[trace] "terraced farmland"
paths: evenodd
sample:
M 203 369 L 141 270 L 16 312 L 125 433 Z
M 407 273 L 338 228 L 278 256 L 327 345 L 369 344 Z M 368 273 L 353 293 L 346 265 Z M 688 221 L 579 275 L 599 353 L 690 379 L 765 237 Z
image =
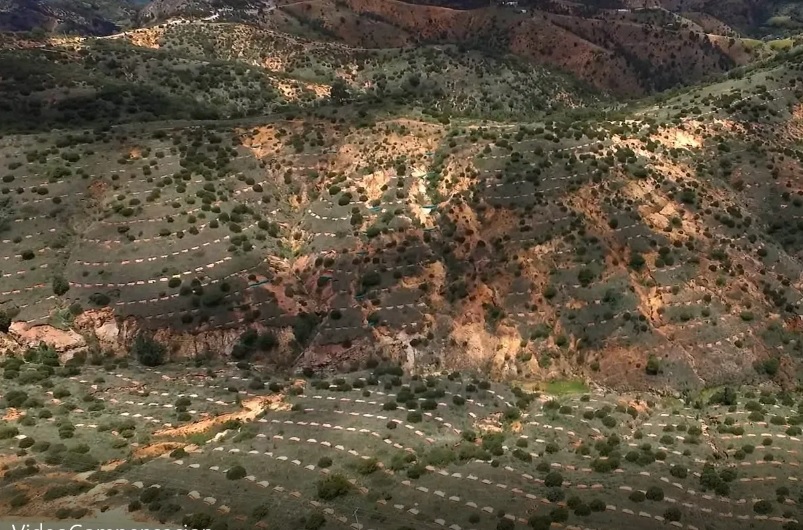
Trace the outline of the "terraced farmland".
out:
M 801 156 L 792 143 L 799 126 L 800 62 L 790 61 L 754 69 L 749 76 L 683 92 L 654 109 L 626 112 L 617 122 L 574 118 L 528 124 L 437 123 L 403 118 L 374 119 L 371 123 L 348 123 L 341 108 L 324 106 L 302 120 L 289 115 L 235 125 L 171 127 L 154 124 L 4 138 L 1 152 L 3 217 L 2 312 L 16 321 L 92 331 L 103 326 L 107 343 L 126 343 L 155 331 L 177 357 L 233 350 L 239 359 L 261 349 L 277 363 L 346 364 L 352 353 L 384 344 L 403 356 L 412 347 L 418 364 L 481 367 L 501 376 L 538 380 L 580 373 L 605 383 L 693 389 L 734 380 L 753 380 L 762 373 L 793 380 L 800 344 L 794 325 L 801 299 L 796 210 L 801 203 L 796 182 Z
M 585 530 L 678 528 L 684 530 L 801 530 L 803 227 L 803 53 L 797 40 L 748 43 L 732 28 L 719 40 L 708 37 L 708 16 L 685 26 L 668 10 L 584 11 L 568 4 L 537 14 L 492 5 L 483 16 L 424 6 L 338 2 L 333 5 L 301 1 L 242 14 L 242 6 L 198 20 L 176 20 L 103 38 L 0 35 L 0 234 L 0 518 L 75 520 L 211 530 L 347 528 L 357 530 Z M 559 66 L 601 86 L 632 94 L 726 70 L 700 84 L 625 102 L 520 56 Z M 188 5 L 152 9 L 153 19 Z
M 38 490 L 57 518 L 74 518 L 100 510 L 197 527 L 227 524 L 229 528 L 271 527 L 434 528 L 548 528 L 552 525 L 585 528 L 674 526 L 680 528 L 799 528 L 799 489 L 801 396 L 748 389 L 735 393 L 730 387 L 686 402 L 644 394 L 574 393 L 555 395 L 496 384 L 458 372 L 407 377 L 398 366 L 384 365 L 329 378 L 306 371 L 307 375 L 276 380 L 249 363 L 172 365 L 157 371 L 109 359 L 82 365 L 79 357 L 61 366 L 51 349 L 42 348 L 28 352 L 24 366 L 13 360 L 4 361 L 4 378 L 13 381 L 4 395 L 5 419 L 0 429 L 6 471 L 0 497 L 10 505 L 8 515 L 33 514 L 42 501 L 31 494 Z

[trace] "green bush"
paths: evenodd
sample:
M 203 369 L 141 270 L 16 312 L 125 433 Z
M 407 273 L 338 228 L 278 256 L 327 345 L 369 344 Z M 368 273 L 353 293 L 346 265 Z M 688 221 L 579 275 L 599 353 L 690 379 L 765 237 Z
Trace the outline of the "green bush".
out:
M 11 498 L 9 502 L 11 508 L 19 508 L 29 503 L 29 499 L 25 493 L 18 493 Z
M 238 480 L 243 478 L 248 474 L 243 466 L 237 465 L 227 470 L 226 474 L 226 478 L 230 480 Z
M 9 439 L 13 438 L 19 434 L 19 430 L 15 426 L 9 425 L 0 425 L 0 440 Z
M 766 500 L 760 500 L 753 504 L 753 508 L 754 512 L 760 515 L 767 515 L 773 511 L 773 507 L 771 502 Z
M 306 518 L 304 525 L 304 530 L 318 530 L 323 527 L 326 523 L 326 519 L 320 512 L 314 511 L 309 514 Z
M 165 346 L 154 340 L 150 337 L 140 332 L 136 337 L 131 349 L 131 354 L 135 356 L 141 364 L 150 367 L 158 366 L 164 363 L 167 351 Z
M 194 513 L 186 515 L 182 518 L 181 524 L 191 530 L 201 530 L 210 529 L 213 521 L 210 515 L 203 513 Z
M 563 483 L 564 479 L 560 473 L 556 471 L 551 471 L 544 477 L 544 485 L 547 487 L 560 487 Z
M 633 253 L 629 262 L 629 266 L 634 270 L 638 271 L 642 269 L 646 263 L 646 261 L 642 255 L 637 253 Z
M 757 372 L 761 374 L 765 374 L 771 377 L 774 377 L 780 369 L 780 360 L 775 357 L 771 357 L 760 361 L 756 361 L 754 364 L 754 368 Z
M 515 523 L 509 519 L 505 518 L 500 518 L 497 523 L 496 530 L 515 530 Z
M 648 359 L 648 361 L 646 365 L 645 370 L 648 375 L 658 375 L 661 371 L 661 367 L 659 359 L 652 355 Z
M 438 403 L 433 399 L 424 399 L 426 400 L 422 401 L 420 406 L 422 410 L 427 411 L 431 411 L 437 409 Z
M 60 275 L 55 275 L 52 280 L 52 288 L 55 295 L 61 296 L 68 292 L 70 288 L 70 284 L 64 277 Z
M 509 421 L 513 421 L 517 420 L 521 417 L 521 413 L 519 409 L 515 407 L 508 407 L 505 409 L 504 416 L 505 420 Z
M 145 489 L 141 492 L 139 497 L 139 501 L 144 504 L 150 504 L 158 499 L 161 493 L 161 488 L 151 486 Z
M 546 499 L 551 503 L 555 503 L 563 501 L 565 497 L 565 491 L 559 487 L 552 487 L 547 489 L 546 495 Z
M 617 423 L 616 419 L 612 416 L 609 415 L 602 418 L 602 424 L 606 427 L 611 429 L 615 427 Z
M 681 520 L 682 514 L 681 510 L 675 506 L 671 506 L 665 510 L 663 515 L 664 519 L 670 522 L 675 522 Z
M 552 525 L 552 521 L 551 517 L 543 515 L 532 515 L 528 520 L 528 526 L 533 530 L 550 530 Z
M 639 503 L 643 502 L 646 498 L 646 496 L 644 492 L 637 490 L 635 490 L 630 493 L 629 498 L 632 502 Z
M 379 469 L 379 465 L 378 461 L 374 458 L 367 459 L 360 459 L 356 466 L 356 471 L 362 475 L 368 475 L 373 473 Z
M 338 497 L 346 495 L 351 491 L 352 485 L 343 475 L 335 473 L 336 474 L 331 474 L 318 481 L 316 485 L 318 498 L 325 500 L 332 500 Z
M 72 483 L 53 486 L 47 490 L 43 496 L 44 500 L 53 500 L 68 496 L 76 496 L 92 488 L 91 485 L 86 483 L 72 482 Z
M 48 450 L 51 446 L 50 442 L 46 441 L 38 441 L 30 448 L 32 452 L 39 453 L 44 452 Z
M 25 391 L 17 389 L 6 391 L 5 396 L 5 401 L 8 407 L 21 408 L 28 398 L 28 395 Z
M 452 463 L 456 460 L 456 454 L 452 447 L 446 446 L 441 446 L 437 447 L 433 447 L 426 455 L 423 459 L 428 465 L 439 467 L 445 467 Z
M 407 477 L 414 480 L 419 478 L 427 472 L 426 467 L 422 464 L 417 462 L 407 469 L 406 474 Z
M 688 477 L 688 470 L 684 466 L 678 465 L 672 465 L 670 469 L 670 474 L 674 477 L 682 479 Z
M 100 464 L 97 458 L 87 453 L 79 453 L 67 452 L 62 455 L 61 465 L 66 468 L 77 473 L 83 473 L 87 471 L 94 471 Z
M 655 501 L 662 501 L 664 497 L 664 493 L 661 487 L 655 486 L 651 486 L 646 492 L 645 496 L 648 500 Z
M 590 509 L 594 512 L 602 512 L 606 511 L 607 507 L 606 503 L 600 499 L 593 499 L 589 504 Z
M 419 423 L 422 421 L 423 417 L 421 412 L 419 411 L 410 411 L 407 415 L 407 421 L 410 423 Z
M 560 523 L 564 522 L 568 520 L 569 514 L 568 510 L 564 507 L 558 507 L 550 510 L 550 517 L 553 522 Z
M 53 391 L 53 397 L 57 399 L 62 399 L 71 395 L 71 393 L 67 388 L 61 387 L 56 387 Z
M 579 282 L 583 286 L 587 286 L 594 280 L 595 276 L 594 272 L 590 268 L 584 267 L 579 270 L 577 277 Z
M 270 512 L 270 508 L 268 504 L 261 504 L 253 509 L 251 513 L 251 518 L 255 520 L 259 520 L 263 519 L 268 516 Z
M 109 296 L 103 293 L 97 292 L 89 296 L 90 302 L 97 306 L 101 307 L 108 306 L 111 300 Z

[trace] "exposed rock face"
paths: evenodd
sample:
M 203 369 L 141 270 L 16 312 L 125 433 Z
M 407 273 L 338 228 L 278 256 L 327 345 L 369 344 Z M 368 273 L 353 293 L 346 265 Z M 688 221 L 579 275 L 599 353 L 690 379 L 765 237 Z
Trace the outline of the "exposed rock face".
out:
M 38 345 L 43 342 L 53 347 L 57 352 L 61 353 L 74 352 L 85 348 L 87 344 L 85 338 L 80 334 L 71 330 L 63 330 L 57 329 L 51 326 L 30 326 L 23 322 L 14 322 L 9 329 L 9 335 L 21 348 L 33 347 Z
M 151 330 L 154 340 L 166 345 L 171 359 L 192 358 L 199 355 L 210 354 L 217 356 L 227 356 L 243 331 L 236 329 L 224 329 L 196 332 L 179 332 L 171 328 Z M 142 329 L 138 320 L 133 318 L 122 320 L 116 317 L 111 309 L 106 309 L 85 312 L 75 319 L 75 327 L 88 335 L 95 337 L 101 350 L 110 351 L 119 356 L 127 355 L 131 345 Z
M 108 309 L 84 312 L 75 319 L 74 324 L 75 330 L 61 330 L 48 325 L 31 326 L 21 321 L 13 323 L 7 335 L 0 334 L 0 354 L 21 354 L 26 348 L 36 346 L 43 342 L 54 348 L 65 361 L 75 353 L 86 350 L 90 346 L 104 352 L 111 352 L 117 356 L 125 356 L 129 354 L 131 344 L 142 330 L 139 322 L 132 318 L 122 320 L 115 317 L 112 310 Z M 178 332 L 170 328 L 149 330 L 154 339 L 167 347 L 170 359 L 175 360 L 191 358 L 201 355 L 228 356 L 243 330 L 235 328 L 196 332 Z
M 231 329 L 222 329 L 192 333 L 188 332 L 182 332 L 178 333 L 171 329 L 158 330 L 154 335 L 154 339 L 167 346 L 171 359 L 193 358 L 197 356 L 210 355 L 217 357 L 225 357 L 229 355 L 244 330 L 233 328 Z M 136 334 L 128 336 L 129 344 Z
M 121 334 L 121 329 L 111 309 L 106 308 L 95 311 L 87 311 L 76 317 L 74 324 L 77 329 L 86 334 L 92 335 L 97 338 L 99 345 L 102 350 L 106 350 L 118 353 L 125 351 L 124 338 Z

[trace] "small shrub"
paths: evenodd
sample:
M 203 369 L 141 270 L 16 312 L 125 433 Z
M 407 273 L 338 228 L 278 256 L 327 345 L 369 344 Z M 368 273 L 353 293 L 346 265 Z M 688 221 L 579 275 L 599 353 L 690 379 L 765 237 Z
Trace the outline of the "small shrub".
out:
M 131 352 L 143 365 L 151 367 L 159 366 L 164 363 L 167 351 L 165 346 L 154 340 L 150 337 L 144 334 L 140 333 L 135 339 L 132 347 Z
M 306 518 L 304 525 L 304 530 L 318 530 L 326 525 L 326 520 L 322 513 L 314 511 Z
M 226 478 L 230 480 L 237 480 L 241 479 L 245 477 L 247 473 L 243 466 L 238 465 L 229 469 L 226 473 Z
M 560 473 L 556 471 L 550 471 L 544 479 L 544 485 L 547 487 L 560 487 L 563 483 L 564 479 Z
M 766 500 L 760 500 L 753 504 L 753 509 L 755 513 L 762 515 L 767 515 L 773 511 L 773 507 L 771 502 Z
M 419 411 L 410 411 L 407 415 L 407 421 L 410 423 L 419 423 L 422 421 L 423 417 L 421 412 Z
M 645 495 L 648 500 L 655 501 L 662 501 L 664 497 L 664 493 L 661 487 L 655 486 L 651 486 L 647 491 Z
M 349 493 L 352 487 L 351 483 L 343 475 L 337 474 L 331 474 L 320 480 L 316 483 L 318 497 L 323 500 L 332 500 L 338 497 L 346 495 Z
M 11 508 L 17 508 L 21 507 L 25 505 L 30 501 L 26 494 L 22 493 L 18 493 L 11 498 L 9 502 Z
M 679 508 L 675 507 L 676 506 L 671 506 L 665 510 L 663 516 L 665 520 L 672 522 L 681 521 L 682 513 Z
M 379 469 L 379 465 L 378 461 L 374 458 L 367 459 L 360 459 L 356 467 L 357 472 L 363 475 L 367 475 L 371 474 L 375 472 Z
M 643 502 L 646 498 L 646 496 L 644 492 L 638 490 L 634 490 L 634 491 L 630 493 L 629 497 L 628 497 L 632 502 L 639 503 Z

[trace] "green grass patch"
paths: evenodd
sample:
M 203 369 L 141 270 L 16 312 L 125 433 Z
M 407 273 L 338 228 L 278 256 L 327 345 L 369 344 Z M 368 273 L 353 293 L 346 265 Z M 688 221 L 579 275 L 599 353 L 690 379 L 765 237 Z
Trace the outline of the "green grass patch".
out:
M 794 44 L 793 39 L 789 38 L 785 39 L 781 39 L 770 41 L 768 42 L 768 46 L 775 51 L 779 51 L 791 49 Z
M 544 391 L 550 394 L 557 395 L 563 395 L 587 393 L 590 390 L 584 381 L 577 379 L 566 379 L 562 380 L 556 380 L 545 383 L 543 387 Z
M 751 51 L 763 46 L 764 43 L 762 41 L 754 39 L 741 39 L 742 44 L 747 50 Z

